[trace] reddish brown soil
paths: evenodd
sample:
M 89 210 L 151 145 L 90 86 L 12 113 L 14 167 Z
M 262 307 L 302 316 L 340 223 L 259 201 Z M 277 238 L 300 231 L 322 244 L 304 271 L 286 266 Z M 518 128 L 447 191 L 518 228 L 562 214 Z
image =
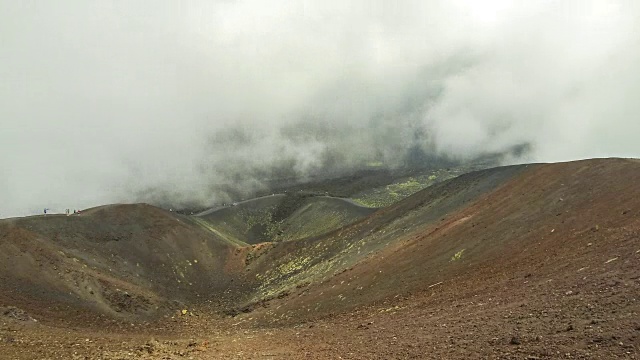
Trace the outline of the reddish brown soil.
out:
M 640 161 L 611 159 L 496 169 L 470 174 L 424 191 L 404 201 L 324 237 L 245 249 L 227 248 L 193 227 L 168 226 L 170 217 L 158 214 L 156 230 L 161 244 L 177 244 L 174 257 L 207 259 L 203 251 L 217 254 L 207 267 L 186 275 L 186 279 L 206 278 L 213 288 L 198 287 L 201 297 L 226 299 L 213 306 L 195 297 L 187 285 L 172 290 L 173 281 L 161 281 L 165 273 L 146 268 L 146 280 L 130 280 L 128 269 L 106 272 L 96 265 L 90 278 L 105 277 L 132 289 L 130 293 L 168 307 L 144 314 L 126 308 L 114 316 L 112 303 L 107 301 L 103 307 L 88 305 L 90 297 L 64 297 L 64 291 L 74 288 L 48 271 L 33 269 L 45 257 L 65 269 L 70 266 L 55 256 L 57 250 L 80 246 L 87 238 L 79 235 L 77 243 L 48 241 L 53 237 L 24 220 L 0 223 L 2 253 L 0 273 L 0 359 L 332 359 L 554 359 L 561 358 L 590 359 L 637 358 L 640 345 Z M 191 312 L 181 316 L 171 301 L 179 295 Z M 41 248 L 21 245 L 26 240 L 41 241 Z M 97 254 L 106 248 L 98 244 L 85 253 Z M 202 247 L 188 244 L 183 238 L 197 238 Z M 119 225 L 132 226 L 130 212 Z M 149 220 L 144 210 L 134 224 Z M 263 290 L 273 290 L 278 296 L 264 296 Z M 144 256 L 146 250 L 140 247 L 135 256 Z M 124 235 L 121 241 L 140 241 Z M 125 259 L 126 246 L 117 255 Z M 228 312 L 232 307 L 243 311 Z

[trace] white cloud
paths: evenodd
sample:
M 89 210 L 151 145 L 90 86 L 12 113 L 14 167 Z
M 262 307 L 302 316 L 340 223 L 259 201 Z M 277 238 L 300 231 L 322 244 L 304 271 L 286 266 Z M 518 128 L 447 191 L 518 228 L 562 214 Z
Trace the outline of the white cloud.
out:
M 83 207 L 107 202 L 136 200 L 130 195 L 153 187 L 177 200 L 206 203 L 222 195 L 220 189 L 232 184 L 249 191 L 264 179 L 251 177 L 272 168 L 285 167 L 304 176 L 329 166 L 355 167 L 377 159 L 395 167 L 413 145 L 459 157 L 508 149 L 523 142 L 533 145 L 529 159 L 544 161 L 565 160 L 598 156 L 640 156 L 640 147 L 633 135 L 640 133 L 637 65 L 640 56 L 639 5 L 630 0 L 448 1 L 251 1 L 133 2 L 97 2 L 69 1 L 62 3 L 0 1 L 0 163 L 6 174 L 0 184 L 0 216 L 24 214 L 43 208 Z

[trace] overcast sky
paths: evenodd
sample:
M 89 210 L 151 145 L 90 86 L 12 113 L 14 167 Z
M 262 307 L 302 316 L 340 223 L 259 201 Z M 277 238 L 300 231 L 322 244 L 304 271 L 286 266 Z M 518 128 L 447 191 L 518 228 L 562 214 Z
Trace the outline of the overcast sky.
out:
M 247 191 L 261 186 L 262 177 L 276 174 L 279 168 L 302 176 L 329 168 L 359 167 L 373 162 L 397 167 L 410 148 L 464 160 L 482 153 L 507 151 L 514 146 L 528 144 L 531 150 L 522 161 L 556 161 L 609 156 L 640 157 L 640 2 L 633 0 L 558 0 L 518 1 L 499 0 L 307 1 L 156 1 L 24 1 L 0 0 L 0 217 L 40 213 L 45 206 L 59 211 L 113 202 L 132 202 L 150 190 L 163 192 L 176 201 L 208 204 L 221 198 L 220 186 L 232 184 Z

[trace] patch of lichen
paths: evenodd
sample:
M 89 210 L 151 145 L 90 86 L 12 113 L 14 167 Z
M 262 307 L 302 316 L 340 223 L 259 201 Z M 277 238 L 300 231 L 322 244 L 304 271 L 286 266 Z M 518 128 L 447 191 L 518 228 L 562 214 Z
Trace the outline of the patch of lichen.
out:
M 443 169 L 422 175 L 399 179 L 393 183 L 388 185 L 368 190 L 355 195 L 353 200 L 361 205 L 373 208 L 382 208 L 393 204 L 421 190 L 438 182 L 446 180 L 456 176 L 456 174 Z
M 293 255 L 288 261 L 283 263 L 271 270 L 255 276 L 262 282 L 253 301 L 258 301 L 273 298 L 281 294 L 290 292 L 301 284 L 310 284 L 319 277 L 328 273 L 333 266 L 334 261 L 332 259 L 320 261 L 316 258 L 309 256 L 297 256 Z
M 257 227 L 262 230 L 260 234 L 259 234 L 263 241 L 274 241 L 276 238 L 280 230 L 281 222 L 274 220 L 274 212 L 275 208 L 269 208 L 258 210 L 251 210 L 247 209 L 241 210 L 238 214 L 242 228 L 242 232 L 247 236 L 251 230 Z
M 358 232 L 352 229 L 346 228 L 333 236 L 325 238 L 310 245 L 304 252 L 300 251 L 289 253 L 282 259 L 279 264 L 262 273 L 256 274 L 256 278 L 260 281 L 260 285 L 252 301 L 256 303 L 269 300 L 284 294 L 289 294 L 293 293 L 302 286 L 320 282 L 344 271 L 358 261 L 364 258 L 370 251 L 365 251 L 365 247 L 372 238 L 368 237 L 359 238 Z M 384 234 L 384 229 L 378 232 Z
M 272 218 L 272 213 L 271 209 L 256 210 L 250 211 L 252 210 L 240 210 L 239 215 L 242 221 L 245 226 L 245 231 L 247 231 L 253 227 L 257 225 L 266 225 L 270 223 Z

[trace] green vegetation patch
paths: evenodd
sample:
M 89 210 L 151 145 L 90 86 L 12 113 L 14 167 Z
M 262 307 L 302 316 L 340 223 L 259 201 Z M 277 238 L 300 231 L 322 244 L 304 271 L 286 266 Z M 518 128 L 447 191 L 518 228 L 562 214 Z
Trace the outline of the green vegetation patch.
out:
M 449 178 L 442 174 L 440 178 L 437 174 L 429 174 L 401 179 L 396 182 L 385 186 L 372 189 L 358 194 L 354 197 L 354 201 L 361 205 L 373 208 L 379 208 L 388 206 L 401 200 L 437 182 Z
M 452 257 L 450 261 L 454 261 L 461 260 L 462 258 L 463 252 L 464 254 L 465 249 L 463 249 L 455 253 Z

